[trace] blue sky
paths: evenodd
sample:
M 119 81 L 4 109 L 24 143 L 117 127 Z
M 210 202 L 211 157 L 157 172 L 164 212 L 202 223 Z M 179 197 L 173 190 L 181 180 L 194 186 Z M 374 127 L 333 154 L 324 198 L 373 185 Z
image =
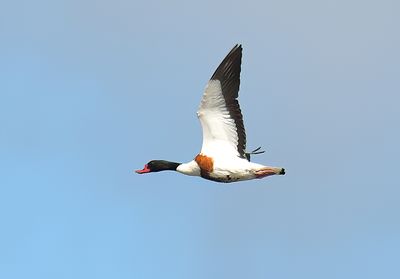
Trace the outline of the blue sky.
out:
M 43 1 L 6 1 L 0 4 L 0 278 L 348 278 L 399 278 L 400 222 L 400 195 L 398 173 L 400 150 L 399 114 L 400 70 L 399 2 L 394 1 L 207 1 L 199 2 L 177 1 Z M 200 151 L 201 129 L 195 114 L 206 82 L 225 55 L 237 42 L 244 46 L 240 98 L 250 149 L 262 145 L 268 152 L 254 158 L 255 162 L 286 167 L 288 175 L 226 185 L 168 172 L 141 176 L 132 173 L 153 158 L 184 162 L 190 160 Z

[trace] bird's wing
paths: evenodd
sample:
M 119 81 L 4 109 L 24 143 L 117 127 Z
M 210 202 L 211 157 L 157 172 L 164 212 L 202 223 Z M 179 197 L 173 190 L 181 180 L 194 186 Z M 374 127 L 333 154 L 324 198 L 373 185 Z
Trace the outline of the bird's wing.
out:
M 236 45 L 229 53 L 215 71 L 207 85 L 197 114 L 202 126 L 203 136 L 202 148 L 201 152 L 206 155 L 211 156 L 216 153 L 221 154 L 227 157 L 232 155 L 246 158 L 245 150 L 246 148 L 246 137 L 242 114 L 240 108 L 237 98 L 240 84 L 240 78 L 242 51 L 241 45 Z

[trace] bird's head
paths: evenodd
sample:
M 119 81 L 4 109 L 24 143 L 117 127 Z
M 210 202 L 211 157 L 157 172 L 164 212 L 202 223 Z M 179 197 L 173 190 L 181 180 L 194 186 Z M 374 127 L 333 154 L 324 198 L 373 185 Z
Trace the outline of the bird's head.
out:
M 180 164 L 181 163 L 177 163 L 163 160 L 152 160 L 146 164 L 142 170 L 136 170 L 135 172 L 139 174 L 143 174 L 146 173 L 163 171 L 167 170 L 171 170 L 176 171 L 176 169 Z

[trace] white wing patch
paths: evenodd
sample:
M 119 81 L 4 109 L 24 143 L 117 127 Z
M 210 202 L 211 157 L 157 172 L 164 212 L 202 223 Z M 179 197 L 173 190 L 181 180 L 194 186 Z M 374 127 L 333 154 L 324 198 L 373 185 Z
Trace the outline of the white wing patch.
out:
M 237 150 L 238 140 L 237 130 L 234 119 L 231 118 L 228 109 L 227 111 L 225 100 L 222 94 L 221 84 L 219 80 L 210 80 L 207 85 L 197 114 L 202 126 L 203 136 L 203 141 L 201 153 L 208 156 L 214 157 L 220 155 L 224 157 L 236 157 L 240 156 Z

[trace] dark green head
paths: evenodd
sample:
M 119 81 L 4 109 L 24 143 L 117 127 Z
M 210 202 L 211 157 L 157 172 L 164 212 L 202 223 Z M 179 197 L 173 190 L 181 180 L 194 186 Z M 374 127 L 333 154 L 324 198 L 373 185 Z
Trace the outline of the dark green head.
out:
M 142 174 L 146 173 L 163 171 L 168 170 L 176 171 L 177 167 L 181 164 L 179 163 L 178 163 L 162 160 L 152 160 L 146 164 L 142 170 L 136 170 L 136 173 Z

